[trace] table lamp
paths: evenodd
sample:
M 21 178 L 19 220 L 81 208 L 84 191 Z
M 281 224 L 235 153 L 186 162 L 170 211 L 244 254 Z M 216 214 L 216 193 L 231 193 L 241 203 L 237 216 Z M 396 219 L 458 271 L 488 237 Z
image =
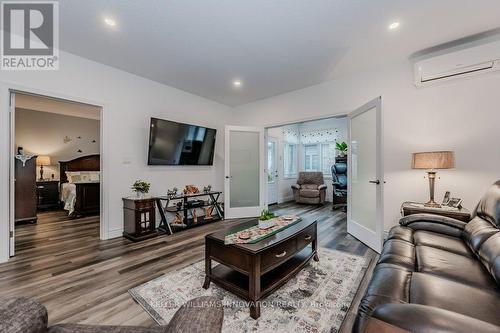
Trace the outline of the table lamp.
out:
M 41 155 L 36 158 L 36 165 L 39 166 L 40 166 L 40 179 L 38 180 L 44 180 L 43 175 L 43 167 L 45 166 L 49 166 L 51 163 L 50 157 Z
M 413 153 L 412 164 L 412 169 L 427 169 L 428 176 L 429 182 L 430 196 L 430 200 L 424 204 L 427 207 L 440 207 L 440 205 L 434 201 L 434 190 L 436 174 L 436 169 L 447 169 L 454 168 L 455 161 L 454 160 L 454 152 L 450 151 L 439 151 L 435 152 L 423 152 Z

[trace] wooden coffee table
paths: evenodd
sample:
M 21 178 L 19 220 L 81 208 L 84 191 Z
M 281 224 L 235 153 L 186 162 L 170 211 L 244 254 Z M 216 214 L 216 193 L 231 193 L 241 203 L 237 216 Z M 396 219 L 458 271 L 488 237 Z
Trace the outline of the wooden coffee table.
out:
M 298 272 L 313 258 L 318 262 L 317 245 L 317 221 L 302 221 L 287 228 L 263 240 L 253 244 L 240 244 L 224 245 L 225 235 L 257 224 L 257 220 L 242 224 L 234 228 L 227 229 L 205 236 L 205 263 L 206 275 L 203 288 L 208 289 L 211 281 L 249 302 L 250 306 L 250 316 L 256 320 L 260 315 L 260 300 L 270 294 L 285 283 Z M 212 260 L 220 264 L 212 267 Z

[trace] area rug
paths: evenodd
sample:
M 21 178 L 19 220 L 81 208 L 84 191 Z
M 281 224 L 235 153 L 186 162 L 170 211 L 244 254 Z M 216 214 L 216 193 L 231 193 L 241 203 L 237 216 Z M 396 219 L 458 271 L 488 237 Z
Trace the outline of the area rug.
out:
M 179 307 L 187 301 L 198 296 L 212 295 L 222 300 L 224 305 L 224 315 L 223 332 L 323 332 L 337 332 L 341 325 L 369 263 L 368 259 L 343 252 L 319 248 L 320 262 L 311 261 L 302 271 L 280 288 L 261 302 L 261 317 L 256 321 L 249 316 L 249 310 L 245 301 L 217 286 L 212 282 L 208 291 L 202 288 L 205 274 L 203 261 L 194 264 L 174 272 L 169 273 L 130 290 L 132 297 L 161 325 L 166 325 Z

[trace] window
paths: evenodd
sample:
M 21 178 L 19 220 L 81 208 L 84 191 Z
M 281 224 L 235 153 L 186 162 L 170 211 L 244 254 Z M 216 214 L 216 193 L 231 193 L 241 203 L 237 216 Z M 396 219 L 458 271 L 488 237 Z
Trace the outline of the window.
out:
M 297 146 L 298 145 L 294 144 L 285 143 L 284 148 L 284 177 L 293 177 L 297 175 Z
M 322 166 L 321 170 L 325 176 L 331 176 L 331 168 L 332 166 L 335 162 L 335 144 L 331 143 L 322 143 L 321 146 Z
M 320 143 L 316 144 L 306 144 L 303 146 L 304 150 L 304 171 L 320 171 L 326 176 L 330 176 L 331 172 L 331 167 L 335 162 L 335 143 Z
M 317 144 L 307 144 L 309 145 L 304 145 L 304 167 L 305 171 L 319 171 L 319 166 L 320 156 L 319 145 Z

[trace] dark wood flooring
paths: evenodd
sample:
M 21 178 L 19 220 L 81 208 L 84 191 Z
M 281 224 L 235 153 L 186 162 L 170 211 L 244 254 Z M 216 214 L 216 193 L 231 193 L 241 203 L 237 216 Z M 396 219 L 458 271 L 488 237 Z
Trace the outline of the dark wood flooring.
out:
M 101 241 L 99 237 L 99 217 L 87 217 L 71 220 L 62 211 L 41 213 L 37 225 L 23 225 L 16 227 L 16 256 L 6 263 L 0 265 L 0 297 L 21 296 L 34 297 L 40 301 L 48 308 L 49 324 L 66 322 L 77 323 L 154 326 L 154 322 L 128 294 L 129 289 L 159 276 L 203 259 L 204 253 L 204 236 L 216 230 L 222 226 L 240 223 L 242 220 L 228 220 L 203 226 L 168 236 L 161 236 L 138 243 L 133 243 L 123 238 Z M 280 214 L 298 214 L 305 218 L 318 220 L 319 246 L 348 252 L 374 259 L 375 253 L 357 240 L 346 233 L 346 223 L 345 214 L 338 210 L 332 212 L 330 204 L 320 207 L 299 205 L 288 203 L 271 208 Z M 349 327 L 353 314 L 351 310 L 345 327 Z

